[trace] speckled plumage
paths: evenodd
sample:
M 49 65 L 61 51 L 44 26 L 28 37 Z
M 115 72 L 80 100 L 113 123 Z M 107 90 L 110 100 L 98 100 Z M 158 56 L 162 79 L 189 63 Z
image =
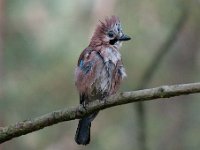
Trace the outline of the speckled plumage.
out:
M 75 73 L 75 84 L 79 92 L 80 96 L 80 103 L 84 105 L 89 102 L 98 99 L 102 100 L 113 94 L 117 91 L 122 80 L 126 75 L 125 69 L 124 69 L 121 57 L 119 50 L 121 46 L 122 41 L 130 40 L 130 38 L 123 34 L 120 22 L 118 18 L 114 16 L 110 18 L 106 18 L 105 22 L 101 22 L 97 27 L 89 45 L 86 49 L 84 49 L 79 58 Z M 85 145 L 89 143 L 90 139 L 90 130 L 91 122 L 96 116 L 98 112 L 84 118 L 79 121 L 79 125 L 76 132 L 75 141 L 79 144 Z

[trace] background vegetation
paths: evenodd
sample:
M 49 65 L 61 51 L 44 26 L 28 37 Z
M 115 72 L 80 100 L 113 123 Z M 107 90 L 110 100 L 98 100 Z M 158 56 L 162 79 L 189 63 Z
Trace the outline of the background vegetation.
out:
M 152 1 L 144 0 L 143 1 L 137 0 L 82 0 L 76 1 L 56 0 L 19 0 L 15 1 L 11 0 L 0 0 L 0 126 L 4 126 L 22 120 L 35 117 L 51 111 L 70 106 L 76 106 L 79 102 L 79 97 L 74 84 L 74 70 L 80 53 L 88 44 L 95 26 L 101 20 L 106 16 L 115 15 L 120 17 L 124 31 L 132 37 L 131 41 L 124 44 L 121 50 L 123 60 L 128 76 L 121 87 L 120 91 L 128 91 L 137 89 L 143 75 L 159 51 L 166 49 L 163 59 L 157 62 L 158 66 L 150 82 L 144 87 L 152 87 L 165 84 L 170 84 L 196 82 L 200 80 L 200 8 L 200 1 L 196 0 L 156 0 Z M 146 149 L 151 150 L 159 149 L 166 150 L 189 149 L 198 150 L 200 146 L 200 104 L 199 100 L 200 96 L 196 95 L 192 96 L 173 98 L 170 100 L 145 102 L 145 115 Z M 88 150 L 99 149 L 109 150 L 112 149 L 118 150 L 125 149 L 129 150 L 134 149 L 139 149 L 139 143 L 143 142 L 138 136 L 138 131 L 141 124 L 138 123 L 136 107 L 130 104 L 129 105 L 121 106 L 102 111 L 95 120 L 92 127 L 92 137 L 91 144 L 87 146 Z M 74 143 L 74 136 L 78 120 L 56 125 L 42 130 L 13 140 L 0 145 L 0 150 L 9 150 L 14 149 L 27 150 L 25 149 L 34 150 L 42 149 L 46 150 L 85 149 L 87 148 L 78 146 Z M 168 47 L 163 44 L 171 38 L 171 41 Z M 182 25 L 176 26 L 182 16 Z M 170 37 L 176 31 L 175 38 Z

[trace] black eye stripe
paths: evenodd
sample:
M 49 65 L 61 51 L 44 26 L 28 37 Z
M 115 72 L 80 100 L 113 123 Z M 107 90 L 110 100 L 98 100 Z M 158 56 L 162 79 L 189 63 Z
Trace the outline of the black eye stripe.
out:
M 111 40 L 108 42 L 112 45 L 114 45 L 118 40 L 116 38 Z

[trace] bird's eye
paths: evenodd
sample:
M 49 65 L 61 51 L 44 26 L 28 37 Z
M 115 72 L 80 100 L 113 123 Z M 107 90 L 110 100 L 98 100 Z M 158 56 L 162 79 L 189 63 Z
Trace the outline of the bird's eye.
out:
M 111 30 L 109 33 L 108 31 L 108 36 L 111 38 L 115 37 L 114 36 L 114 34 Z
M 120 32 L 120 28 L 119 27 L 117 28 L 118 32 Z

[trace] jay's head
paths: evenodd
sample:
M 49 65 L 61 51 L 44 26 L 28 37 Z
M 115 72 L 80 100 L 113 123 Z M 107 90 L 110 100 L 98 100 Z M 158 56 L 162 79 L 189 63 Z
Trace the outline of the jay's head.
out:
M 106 18 L 104 22 L 99 21 L 101 22 L 100 23 L 97 27 L 93 36 L 91 40 L 91 44 L 93 45 L 97 45 L 114 46 L 118 47 L 120 46 L 122 41 L 127 41 L 131 39 L 131 38 L 123 33 L 120 21 L 118 17 L 114 16 L 113 16 L 109 18 Z

